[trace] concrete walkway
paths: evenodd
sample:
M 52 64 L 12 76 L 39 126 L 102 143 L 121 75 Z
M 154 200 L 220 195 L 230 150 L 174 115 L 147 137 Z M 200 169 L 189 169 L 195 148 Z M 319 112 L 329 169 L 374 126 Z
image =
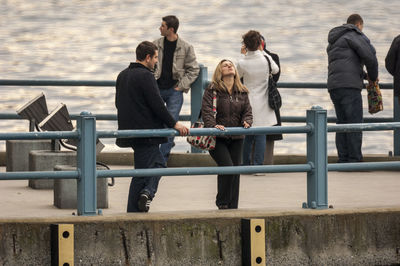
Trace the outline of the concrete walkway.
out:
M 392 171 L 377 171 L 373 172 L 328 172 L 328 203 L 336 209 L 375 208 L 400 207 L 400 173 Z M 288 211 L 301 210 L 302 202 L 306 202 L 306 173 L 273 173 L 262 176 L 246 175 L 241 176 L 239 208 L 243 210 Z M 182 211 L 216 210 L 215 202 L 216 190 L 216 176 L 208 175 L 204 176 L 168 176 L 161 179 L 158 192 L 151 205 L 150 212 L 155 213 Z M 28 187 L 28 181 L 0 181 L 0 218 L 57 217 L 67 217 L 77 212 L 73 209 L 59 209 L 53 206 L 53 190 L 35 190 Z M 109 209 L 103 209 L 103 215 L 108 216 L 125 213 L 129 186 L 131 178 L 115 178 L 115 186 L 109 188 Z M 118 169 L 129 168 L 129 166 L 112 166 L 112 169 Z M 0 171 L 5 171 L 5 167 L 0 167 Z

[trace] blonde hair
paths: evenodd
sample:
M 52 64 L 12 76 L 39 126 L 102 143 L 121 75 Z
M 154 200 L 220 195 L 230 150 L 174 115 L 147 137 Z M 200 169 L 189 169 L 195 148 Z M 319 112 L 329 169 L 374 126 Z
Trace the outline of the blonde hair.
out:
M 232 63 L 233 67 L 235 71 L 233 88 L 237 88 L 238 91 L 242 93 L 246 93 L 250 92 L 248 90 L 241 82 L 235 66 L 230 60 L 224 59 L 219 62 L 219 63 L 216 68 L 213 75 L 211 83 L 214 88 L 218 91 L 223 91 L 228 92 L 228 90 L 223 80 L 222 79 L 222 64 L 227 61 Z

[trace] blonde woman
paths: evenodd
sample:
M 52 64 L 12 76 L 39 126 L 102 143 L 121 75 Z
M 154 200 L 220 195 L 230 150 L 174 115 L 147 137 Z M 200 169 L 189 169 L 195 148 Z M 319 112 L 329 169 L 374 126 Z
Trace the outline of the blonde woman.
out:
M 228 60 L 222 60 L 217 66 L 212 79 L 210 86 L 205 90 L 202 103 L 202 116 L 205 126 L 210 128 L 214 127 L 224 131 L 226 127 L 240 127 L 249 128 L 252 124 L 252 111 L 249 100 L 247 88 L 241 83 L 236 69 L 233 63 Z M 217 136 L 215 149 L 210 151 L 210 154 L 218 166 L 237 166 L 241 164 L 244 135 L 238 136 Z M 232 175 L 218 175 L 218 193 L 216 197 L 216 204 L 219 209 L 234 209 L 238 208 L 240 174 L 234 174 Z M 213 90 L 216 90 L 216 117 L 213 109 L 213 99 L 214 95 Z

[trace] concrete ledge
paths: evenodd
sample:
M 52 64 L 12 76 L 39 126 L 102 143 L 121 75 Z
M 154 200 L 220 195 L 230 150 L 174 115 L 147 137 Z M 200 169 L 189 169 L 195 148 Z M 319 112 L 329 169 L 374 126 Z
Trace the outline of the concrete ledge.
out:
M 168 164 L 169 167 L 199 167 L 216 166 L 216 164 L 208 153 L 193 154 L 189 153 L 172 153 L 169 159 Z M 120 152 L 116 153 L 112 152 L 104 152 L 99 154 L 97 158 L 98 160 L 107 164 L 114 165 L 133 165 L 133 156 L 134 156 L 132 152 Z M 301 155 L 292 154 L 288 155 L 274 155 L 274 164 L 302 164 L 306 163 L 306 155 Z M 364 155 L 364 161 L 367 162 L 394 161 L 400 161 L 400 156 L 389 157 L 389 156 L 381 154 L 372 154 L 370 155 Z M 328 163 L 337 163 L 338 157 L 336 156 L 328 156 Z
M 212 166 L 216 166 L 216 164 L 208 153 L 195 154 L 187 153 L 171 153 L 170 157 L 168 161 L 168 167 L 197 167 Z M 97 155 L 97 160 L 104 163 L 112 165 L 134 165 L 134 152 L 120 152 L 116 153 L 112 152 L 104 152 Z
M 212 166 L 216 166 L 215 162 L 212 160 L 211 156 L 207 153 L 196 154 L 184 153 L 172 153 L 168 163 L 170 167 L 195 167 Z M 101 162 L 105 163 L 109 165 L 133 165 L 133 152 L 102 152 L 97 156 L 97 160 Z M 301 155 L 292 154 L 288 155 L 274 155 L 274 164 L 301 164 L 306 163 L 306 155 Z M 379 161 L 400 161 L 400 156 L 396 156 L 390 157 L 386 155 L 380 154 L 371 154 L 369 155 L 364 155 L 364 161 L 368 162 Z M 0 166 L 6 166 L 6 157 L 5 152 L 0 152 Z M 328 156 L 328 163 L 335 163 L 337 160 L 337 156 Z
M 268 212 L 260 210 L 234 210 L 222 211 L 153 213 L 112 216 L 26 219 L 22 220 L 0 220 L 0 264 L 21 265 L 29 264 L 40 265 L 50 265 L 50 223 L 75 223 L 75 264 L 83 265 L 241 265 L 241 239 L 240 224 L 241 218 L 264 218 L 266 226 L 266 257 L 267 265 L 387 265 L 398 264 L 400 260 L 400 208 L 385 209 L 343 210 L 303 210 L 284 212 Z

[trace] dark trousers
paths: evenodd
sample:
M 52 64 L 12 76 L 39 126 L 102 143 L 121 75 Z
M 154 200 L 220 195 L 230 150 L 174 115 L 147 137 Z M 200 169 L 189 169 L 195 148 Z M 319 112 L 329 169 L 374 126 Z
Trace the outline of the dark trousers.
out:
M 217 138 L 216 145 L 215 149 L 210 151 L 210 154 L 218 166 L 236 166 L 241 165 L 242 152 L 243 148 L 243 139 L 239 139 L 233 140 L 231 139 Z M 238 208 L 239 194 L 240 174 L 235 174 L 231 175 L 218 175 L 218 192 L 216 198 L 216 206 L 227 205 L 229 208 L 234 209 Z
M 335 108 L 337 120 L 337 124 L 362 123 L 363 121 L 363 112 L 362 103 L 361 90 L 354 88 L 339 88 L 328 91 L 330 92 L 330 96 Z M 361 149 L 362 145 L 362 132 L 336 133 L 336 144 L 339 160 L 337 161 L 341 163 L 350 162 L 359 162 L 363 158 Z
M 139 198 L 142 193 L 146 193 L 150 199 L 153 199 L 157 190 L 159 182 L 161 176 L 151 176 L 149 177 L 132 177 L 129 192 L 127 208 L 127 212 L 139 212 L 138 203 Z M 133 148 L 134 152 L 134 161 L 135 169 L 160 168 L 164 168 L 166 167 L 164 159 L 161 153 L 159 148 L 159 144 L 147 144 L 134 144 L 132 148 Z

